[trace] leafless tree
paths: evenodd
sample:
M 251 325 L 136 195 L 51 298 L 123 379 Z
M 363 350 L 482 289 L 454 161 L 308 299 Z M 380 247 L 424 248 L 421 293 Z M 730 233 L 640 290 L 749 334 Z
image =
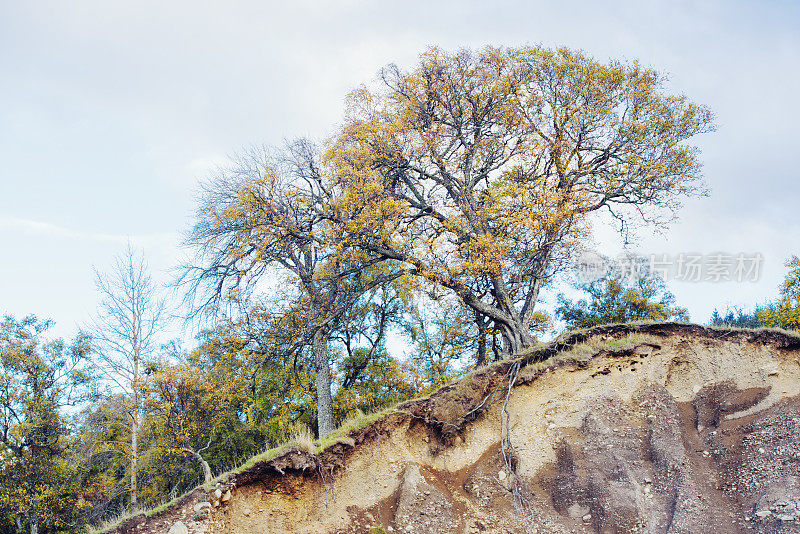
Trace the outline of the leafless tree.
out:
M 143 361 L 157 351 L 159 335 L 165 327 L 168 320 L 165 310 L 165 302 L 151 278 L 143 254 L 134 252 L 129 243 L 125 251 L 116 257 L 113 267 L 106 274 L 95 270 L 95 284 L 101 298 L 96 315 L 86 329 L 91 336 L 98 372 L 109 388 L 123 395 L 125 402 L 121 403 L 122 416 L 130 430 L 130 504 L 132 510 L 136 508 L 137 500 L 138 440 L 142 421 Z

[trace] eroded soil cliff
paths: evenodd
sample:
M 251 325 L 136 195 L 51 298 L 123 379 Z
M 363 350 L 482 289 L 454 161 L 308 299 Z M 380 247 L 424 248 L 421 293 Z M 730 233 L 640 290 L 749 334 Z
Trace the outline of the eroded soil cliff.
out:
M 214 489 L 197 491 L 162 514 L 129 522 L 119 532 L 166 532 L 180 519 L 190 531 L 216 533 L 355 533 L 377 528 L 396 533 L 479 532 L 648 532 L 657 533 L 800 532 L 800 338 L 783 332 L 711 329 L 683 324 L 606 326 L 575 335 L 522 357 L 486 368 L 426 398 L 409 402 L 315 456 L 296 450 L 222 479 Z M 197 515 L 195 504 L 208 501 L 211 508 Z

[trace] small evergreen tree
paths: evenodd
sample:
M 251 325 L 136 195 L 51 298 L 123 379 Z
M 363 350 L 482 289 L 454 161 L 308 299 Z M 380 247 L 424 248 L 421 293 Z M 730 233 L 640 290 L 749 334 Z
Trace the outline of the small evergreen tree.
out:
M 643 276 L 631 281 L 612 277 L 604 278 L 582 284 L 577 284 L 577 288 L 588 294 L 589 298 L 573 301 L 560 294 L 558 298 L 559 305 L 556 311 L 556 316 L 567 324 L 567 328 L 585 328 L 603 324 L 637 321 L 688 321 L 688 310 L 674 305 L 675 297 L 665 286 L 663 279 L 655 276 Z
M 709 326 L 740 327 L 738 328 L 756 328 L 762 325 L 757 316 L 758 308 L 756 311 L 748 313 L 743 311 L 742 307 L 728 307 L 722 315 L 715 307 L 709 322 Z

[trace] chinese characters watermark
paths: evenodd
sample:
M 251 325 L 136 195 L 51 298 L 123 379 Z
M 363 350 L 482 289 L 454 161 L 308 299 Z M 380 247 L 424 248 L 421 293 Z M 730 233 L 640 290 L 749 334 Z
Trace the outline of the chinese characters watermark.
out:
M 736 253 L 732 254 L 719 252 L 710 254 L 690 253 L 681 253 L 676 255 L 660 254 L 641 255 L 631 254 L 623 254 L 613 258 L 609 258 L 592 251 L 582 253 L 575 264 L 579 283 L 588 283 L 605 277 L 633 282 L 643 278 L 658 277 L 664 280 L 674 280 L 688 282 L 755 282 L 759 280 L 764 256 L 760 253 Z

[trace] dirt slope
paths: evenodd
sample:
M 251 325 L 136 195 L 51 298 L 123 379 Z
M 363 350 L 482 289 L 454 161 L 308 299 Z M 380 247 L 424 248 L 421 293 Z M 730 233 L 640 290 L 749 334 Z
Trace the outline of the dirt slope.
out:
M 197 491 L 162 515 L 125 524 L 119 532 L 166 532 L 180 518 L 191 532 L 228 533 L 335 533 L 368 532 L 376 526 L 393 533 L 480 532 L 648 532 L 657 533 L 800 532 L 800 337 L 777 331 L 722 330 L 670 323 L 603 327 L 578 334 L 523 357 L 487 368 L 422 400 L 412 401 L 316 456 L 295 451 L 222 480 L 214 491 Z M 207 499 L 212 505 L 209 513 L 195 514 L 193 505 Z

